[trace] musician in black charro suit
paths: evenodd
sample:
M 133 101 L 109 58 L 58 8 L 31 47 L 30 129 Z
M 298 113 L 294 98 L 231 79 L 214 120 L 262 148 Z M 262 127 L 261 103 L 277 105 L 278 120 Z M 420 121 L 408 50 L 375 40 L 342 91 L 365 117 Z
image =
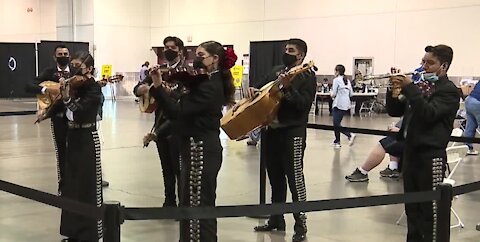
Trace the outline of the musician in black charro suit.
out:
M 69 69 L 70 56 L 69 49 L 64 45 L 59 45 L 55 47 L 54 57 L 57 66 L 47 68 L 40 73 L 33 81 L 25 86 L 26 91 L 33 94 L 48 94 L 55 96 L 59 94 L 59 88 L 44 87 L 40 86 L 40 83 L 47 81 L 59 82 L 60 78 L 64 78 L 66 79 L 70 77 L 70 67 Z M 67 120 L 65 117 L 65 105 L 61 102 L 56 102 L 49 111 L 48 115 L 51 119 L 51 128 L 56 152 L 58 183 L 58 191 L 61 195 L 65 171 L 66 134 L 67 130 Z M 38 116 L 44 115 L 42 111 L 39 111 Z
M 163 176 L 165 189 L 165 200 L 163 206 L 177 206 L 176 188 L 179 187 L 179 177 L 180 173 L 179 162 L 179 153 L 177 137 L 172 132 L 171 123 L 168 116 L 164 114 L 162 108 L 157 108 L 155 111 L 155 118 L 154 129 L 144 137 L 144 143 L 147 144 L 151 141 L 156 141 L 157 148 L 161 162 Z M 164 40 L 164 47 L 165 45 L 164 56 L 168 62 L 165 68 L 173 68 L 184 65 L 184 54 L 185 48 L 182 40 L 177 37 L 168 36 Z M 147 76 L 145 80 L 136 85 L 134 89 L 134 93 L 138 98 L 150 90 L 148 86 L 152 84 L 152 80 L 150 76 Z M 174 99 L 178 99 L 181 94 L 183 88 L 180 83 L 176 83 L 172 97 Z
M 308 120 L 308 116 L 316 91 L 316 80 L 313 72 L 309 71 L 300 74 L 291 80 L 291 86 L 284 85 L 283 91 L 284 97 L 280 104 L 276 119 L 269 126 L 266 131 L 262 134 L 266 152 L 266 167 L 272 190 L 272 203 L 282 203 L 286 202 L 287 192 L 287 181 L 291 192 L 293 201 L 306 201 L 306 191 L 303 172 L 303 161 L 304 151 L 306 147 L 306 125 Z M 291 39 L 287 41 L 283 58 L 284 65 L 280 66 L 274 67 L 272 71 L 264 80 L 248 90 L 248 96 L 253 96 L 256 88 L 260 88 L 267 83 L 276 79 L 284 79 L 282 72 L 302 64 L 307 52 L 307 45 L 302 39 Z M 305 213 L 301 213 L 294 213 L 295 224 L 294 229 L 293 242 L 305 241 L 307 230 Z M 254 230 L 258 232 L 262 232 L 275 230 L 280 231 L 285 231 L 285 221 L 282 213 L 279 215 L 271 215 L 268 221 L 265 225 L 255 227 Z M 286 83 L 290 83 L 287 78 Z

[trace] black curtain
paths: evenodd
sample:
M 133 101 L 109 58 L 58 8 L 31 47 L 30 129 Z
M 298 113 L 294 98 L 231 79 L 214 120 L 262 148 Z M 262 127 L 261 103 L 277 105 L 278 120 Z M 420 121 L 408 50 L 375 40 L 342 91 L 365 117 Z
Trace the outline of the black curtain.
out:
M 249 76 L 250 86 L 254 85 L 254 84 L 260 80 L 267 74 L 271 71 L 273 67 L 282 64 L 282 56 L 285 51 L 285 46 L 286 40 L 279 41 L 270 41 L 250 42 L 250 55 L 249 72 Z
M 51 67 L 56 65 L 53 59 L 55 48 L 58 45 L 62 44 L 66 46 L 69 50 L 71 56 L 78 51 L 89 51 L 89 42 L 74 42 L 52 41 L 41 41 L 38 45 L 38 71 L 39 73 L 46 68 Z
M 35 77 L 35 43 L 0 43 L 0 98 L 10 98 L 29 97 L 33 95 L 27 94 L 24 89 L 25 85 Z

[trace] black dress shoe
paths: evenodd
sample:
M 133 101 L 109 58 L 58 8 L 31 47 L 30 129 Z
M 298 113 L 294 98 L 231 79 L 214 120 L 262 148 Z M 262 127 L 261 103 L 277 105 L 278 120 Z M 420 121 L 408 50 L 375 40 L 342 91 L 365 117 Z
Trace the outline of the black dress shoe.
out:
M 306 233 L 302 232 L 295 232 L 292 238 L 292 242 L 300 242 L 305 240 L 306 238 Z
M 79 241 L 75 239 L 65 238 L 60 241 L 62 242 L 77 242 Z
M 265 225 L 258 226 L 254 227 L 254 231 L 259 232 L 263 232 L 275 230 L 280 231 L 285 231 L 285 223 L 281 224 L 272 224 L 267 222 Z
M 163 207 L 177 207 L 176 201 L 166 201 L 163 203 Z
M 109 187 L 109 182 L 107 181 L 102 180 L 102 187 Z

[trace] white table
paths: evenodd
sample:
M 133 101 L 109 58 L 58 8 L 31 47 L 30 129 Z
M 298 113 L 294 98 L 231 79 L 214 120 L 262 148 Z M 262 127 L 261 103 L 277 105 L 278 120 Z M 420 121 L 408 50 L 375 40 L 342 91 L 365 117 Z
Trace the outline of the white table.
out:
M 323 102 L 324 100 L 328 100 L 331 96 L 330 92 L 318 92 L 316 93 L 315 104 L 315 113 L 317 113 L 317 99 L 320 98 L 321 105 L 320 110 L 320 114 L 323 115 Z M 368 98 L 374 98 L 378 95 L 379 91 L 376 87 L 374 90 L 373 88 L 373 92 L 366 92 L 368 93 L 362 92 L 354 92 L 351 98 L 354 99 L 357 97 L 359 98 L 363 97 Z

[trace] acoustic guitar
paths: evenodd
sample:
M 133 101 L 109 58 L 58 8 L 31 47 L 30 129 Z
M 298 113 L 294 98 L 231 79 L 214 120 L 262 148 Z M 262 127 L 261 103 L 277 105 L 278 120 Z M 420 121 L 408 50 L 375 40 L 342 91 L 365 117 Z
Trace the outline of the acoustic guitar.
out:
M 221 120 L 221 127 L 229 137 L 230 139 L 235 140 L 246 135 L 253 130 L 270 124 L 275 119 L 282 97 L 282 92 L 280 92 L 282 85 L 282 81 L 278 78 L 274 81 L 272 81 L 263 86 L 255 96 L 249 99 L 245 98 L 240 101 L 225 113 Z M 293 80 L 296 75 L 316 68 L 313 61 L 309 61 L 311 62 L 297 66 L 284 73 L 286 80 Z
M 143 96 L 139 97 L 139 107 L 141 112 L 146 113 L 151 113 L 155 111 L 157 107 L 157 104 L 155 100 L 151 95 L 150 97 L 150 88 L 154 85 L 152 84 L 148 86 L 148 90 L 147 91 Z

